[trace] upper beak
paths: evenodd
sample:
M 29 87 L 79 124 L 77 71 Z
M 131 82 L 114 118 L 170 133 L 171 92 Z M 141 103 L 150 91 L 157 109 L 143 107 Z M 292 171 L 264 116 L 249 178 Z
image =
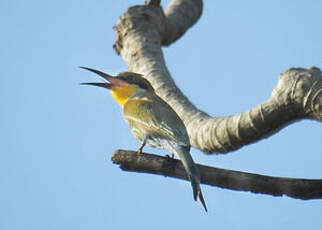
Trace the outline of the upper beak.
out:
M 109 89 L 110 89 L 114 86 L 118 86 L 126 84 L 126 82 L 116 78 L 112 76 L 102 72 L 101 71 L 86 67 L 82 67 L 82 65 L 80 68 L 93 72 L 104 78 L 105 80 L 109 81 L 109 83 L 105 82 L 95 83 L 80 83 L 83 85 L 92 85 L 102 87 Z

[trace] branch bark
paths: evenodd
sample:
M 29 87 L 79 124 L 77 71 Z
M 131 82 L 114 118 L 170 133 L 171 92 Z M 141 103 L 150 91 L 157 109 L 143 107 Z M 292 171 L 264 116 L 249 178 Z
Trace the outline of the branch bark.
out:
M 164 13 L 158 1 L 149 0 L 144 6 L 135 6 L 128 9 L 120 18 L 118 24 L 115 28 L 116 32 L 115 51 L 122 56 L 130 71 L 141 73 L 150 81 L 159 96 L 169 103 L 182 119 L 186 126 L 191 141 L 191 145 L 206 153 L 226 153 L 237 149 L 245 145 L 269 136 L 275 133 L 284 127 L 298 120 L 307 118 L 322 121 L 322 80 L 321 71 L 317 67 L 303 68 L 291 68 L 280 75 L 278 82 L 269 99 L 257 106 L 243 113 L 225 117 L 212 117 L 197 108 L 189 100 L 176 86 L 165 64 L 161 47 L 163 45 L 169 45 L 181 37 L 199 18 L 202 12 L 202 0 L 172 0 Z
M 248 191 L 256 193 L 266 194 L 276 196 L 281 196 L 286 195 L 290 197 L 305 200 L 322 198 L 322 180 L 302 179 L 275 177 L 267 176 L 243 172 L 210 167 L 197 164 L 201 177 L 201 183 L 228 189 L 242 191 Z M 138 155 L 137 152 L 124 150 L 116 150 L 112 157 L 112 161 L 117 164 L 119 164 L 121 169 L 128 171 L 154 174 L 167 176 L 180 179 L 188 180 L 184 169 L 181 162 L 178 160 L 145 153 Z

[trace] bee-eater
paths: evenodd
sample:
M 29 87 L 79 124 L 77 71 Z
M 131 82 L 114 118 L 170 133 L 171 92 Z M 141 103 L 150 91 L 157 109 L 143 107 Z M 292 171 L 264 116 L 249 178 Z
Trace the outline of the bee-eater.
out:
M 200 174 L 190 154 L 190 143 L 185 126 L 182 121 L 173 109 L 155 93 L 153 88 L 149 82 L 140 74 L 129 72 L 121 72 L 115 77 L 94 69 L 84 67 L 80 67 L 97 74 L 109 82 L 91 83 L 83 83 L 81 84 L 97 86 L 109 89 L 112 95 L 123 109 L 124 119 L 128 122 L 133 135 L 142 143 L 136 152 L 141 153 L 143 148 L 146 144 L 153 147 L 165 149 L 171 152 L 172 155 L 177 154 L 181 160 L 193 188 L 193 195 L 195 200 L 199 199 L 206 211 L 207 211 L 206 205 L 201 192 L 200 183 Z

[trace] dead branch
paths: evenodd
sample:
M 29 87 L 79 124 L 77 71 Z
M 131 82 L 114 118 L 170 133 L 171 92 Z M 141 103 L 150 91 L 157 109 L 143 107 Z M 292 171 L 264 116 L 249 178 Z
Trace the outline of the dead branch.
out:
M 275 196 L 281 196 L 285 195 L 293 198 L 306 200 L 313 199 L 322 199 L 322 179 L 303 179 L 267 176 L 237 171 L 211 167 L 197 164 L 201 175 L 201 183 L 218 187 L 240 191 L 247 191 Z M 174 178 L 188 180 L 184 169 L 180 160 L 173 159 L 156 155 L 146 153 L 138 154 L 134 151 L 122 150 L 116 150 L 112 156 L 112 160 L 115 164 L 119 164 L 121 169 L 127 171 L 168 176 Z

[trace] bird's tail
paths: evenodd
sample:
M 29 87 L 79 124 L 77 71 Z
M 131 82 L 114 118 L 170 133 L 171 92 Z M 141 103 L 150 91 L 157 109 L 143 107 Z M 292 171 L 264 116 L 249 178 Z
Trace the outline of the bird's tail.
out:
M 193 188 L 193 192 L 194 200 L 198 200 L 199 199 L 203 206 L 207 213 L 207 209 L 206 204 L 203 197 L 200 186 L 200 176 L 199 171 L 196 166 L 191 156 L 189 150 L 191 149 L 188 147 L 180 146 L 176 146 L 175 145 L 174 150 L 178 155 L 183 164 L 183 165 L 188 176 L 191 182 L 192 188 Z

